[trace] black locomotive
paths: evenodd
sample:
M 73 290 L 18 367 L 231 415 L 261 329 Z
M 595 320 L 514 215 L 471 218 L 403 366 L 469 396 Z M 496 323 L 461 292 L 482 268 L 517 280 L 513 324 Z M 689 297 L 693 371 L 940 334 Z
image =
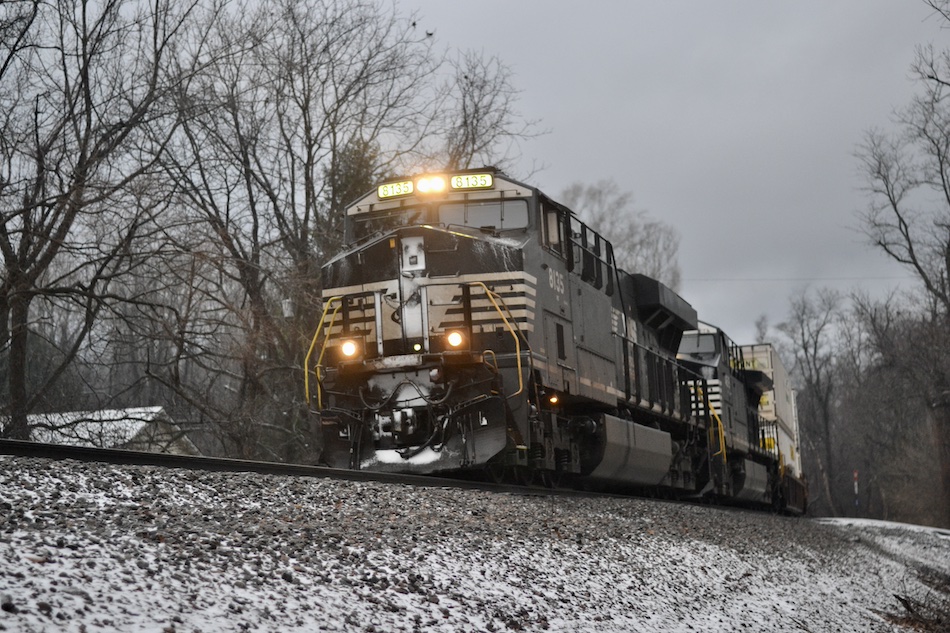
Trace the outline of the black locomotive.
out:
M 324 461 L 332 467 L 421 473 L 479 471 L 493 478 L 529 482 L 659 490 L 682 496 L 714 496 L 798 511 L 805 509 L 805 483 L 786 455 L 794 454 L 798 438 L 759 416 L 759 402 L 774 388 L 768 372 L 757 368 L 719 330 L 699 324 L 695 310 L 675 292 L 654 279 L 617 269 L 610 243 L 541 191 L 487 168 L 388 181 L 355 202 L 345 213 L 345 250 L 323 267 L 324 309 L 306 360 L 308 399 L 323 431 Z

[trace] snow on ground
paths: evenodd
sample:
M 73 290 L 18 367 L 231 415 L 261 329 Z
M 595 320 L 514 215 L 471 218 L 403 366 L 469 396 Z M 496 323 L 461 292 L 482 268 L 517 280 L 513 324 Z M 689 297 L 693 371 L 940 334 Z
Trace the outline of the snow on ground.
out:
M 909 565 L 924 569 L 934 566 L 945 571 L 950 569 L 950 530 L 901 523 L 851 518 L 819 518 L 819 522 L 850 530 L 861 535 L 865 543 L 880 548 L 886 557 L 903 561 Z M 946 627 L 950 631 L 950 621 Z
M 896 596 L 923 602 L 950 580 L 950 532 L 874 522 L 805 520 L 708 507 L 618 498 L 557 498 L 249 474 L 211 473 L 0 457 L 0 630 L 11 631 L 344 631 L 883 631 L 902 630 L 895 617 L 905 613 Z

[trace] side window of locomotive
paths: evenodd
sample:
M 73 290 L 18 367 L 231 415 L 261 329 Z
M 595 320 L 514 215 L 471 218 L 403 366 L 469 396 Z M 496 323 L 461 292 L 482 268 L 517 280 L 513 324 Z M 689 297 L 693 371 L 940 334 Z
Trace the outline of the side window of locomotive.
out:
M 603 276 L 601 256 L 601 240 L 600 236 L 582 223 L 579 228 L 578 242 L 580 247 L 581 277 L 584 281 L 599 289 L 603 284 Z
M 568 245 L 572 250 L 572 258 L 575 263 L 582 263 L 583 257 L 583 250 L 581 241 L 583 225 L 578 218 L 572 215 L 569 220 L 568 237 Z M 581 272 L 576 269 L 575 272 Z
M 604 271 L 605 247 L 603 239 L 599 234 L 591 231 L 588 237 L 589 241 L 589 246 L 592 256 L 591 267 L 592 265 L 591 283 L 595 288 L 600 289 L 603 287 L 604 277 Z
M 561 221 L 561 216 L 556 209 L 545 206 L 542 212 L 544 232 L 544 244 L 551 250 L 563 256 L 564 255 L 563 244 L 563 225 Z

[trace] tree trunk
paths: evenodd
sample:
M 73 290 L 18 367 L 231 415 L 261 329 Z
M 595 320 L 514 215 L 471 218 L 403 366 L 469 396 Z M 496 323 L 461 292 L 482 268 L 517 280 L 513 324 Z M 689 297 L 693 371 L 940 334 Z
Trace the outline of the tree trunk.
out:
M 10 348 L 8 362 L 8 373 L 10 420 L 6 434 L 10 439 L 30 440 L 30 431 L 27 417 L 28 413 L 27 373 L 30 296 L 22 292 L 13 294 L 9 301 L 11 322 L 10 333 Z
M 823 490 L 828 510 L 831 516 L 838 516 L 838 512 L 833 498 L 829 474 L 823 459 L 823 451 L 817 448 L 815 442 L 805 439 L 810 453 L 814 456 L 815 461 L 818 471 L 818 482 Z M 816 498 L 809 506 L 813 508 L 821 503 Z
M 833 491 L 834 489 L 831 482 L 836 472 L 834 460 L 834 446 L 832 442 L 832 431 L 830 407 L 827 403 L 823 402 L 821 412 L 824 435 L 825 468 L 821 474 L 828 498 L 828 505 L 833 516 L 839 516 L 840 514 Z M 820 458 L 819 461 L 819 469 L 822 466 Z
M 939 513 L 944 527 L 950 527 L 950 395 L 944 395 L 941 399 L 934 403 L 932 411 L 933 421 L 933 430 L 936 448 L 938 452 L 942 490 L 941 498 L 943 506 Z

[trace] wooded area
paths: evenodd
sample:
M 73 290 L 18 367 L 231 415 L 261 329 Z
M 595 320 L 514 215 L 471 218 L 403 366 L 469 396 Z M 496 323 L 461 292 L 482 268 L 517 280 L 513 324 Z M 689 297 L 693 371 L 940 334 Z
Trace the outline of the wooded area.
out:
M 907 269 L 915 281 L 912 288 L 879 300 L 858 292 L 845 296 L 827 289 L 803 293 L 791 300 L 789 319 L 779 328 L 787 337 L 789 355 L 793 356 L 800 383 L 799 410 L 805 440 L 803 450 L 810 478 L 814 513 L 851 515 L 950 526 L 950 103 L 950 51 L 921 46 L 911 71 L 920 89 L 915 99 L 896 115 L 894 133 L 868 132 L 858 151 L 868 197 L 868 208 L 856 221 L 872 245 Z M 950 1 L 934 0 L 928 2 L 942 21 L 950 21 Z
M 299 366 L 320 304 L 320 265 L 340 244 L 343 205 L 392 173 L 438 166 L 505 165 L 516 157 L 518 140 L 533 135 L 533 123 L 514 111 L 517 94 L 505 63 L 476 53 L 442 50 L 414 18 L 370 0 L 282 0 L 270 4 L 210 0 L 12 1 L 0 7 L 0 250 L 0 334 L 3 437 L 27 438 L 29 413 L 160 405 L 218 451 L 234 456 L 297 460 L 313 459 Z
M 895 294 L 882 300 L 873 300 L 861 293 L 846 295 L 827 289 L 805 292 L 791 299 L 788 319 L 779 326 L 784 357 L 791 359 L 797 387 L 804 470 L 809 479 L 811 513 L 818 515 L 855 516 L 936 525 L 948 525 L 947 503 L 942 486 L 941 424 L 945 424 L 937 394 L 947 362 L 946 336 L 923 308 L 923 298 Z

